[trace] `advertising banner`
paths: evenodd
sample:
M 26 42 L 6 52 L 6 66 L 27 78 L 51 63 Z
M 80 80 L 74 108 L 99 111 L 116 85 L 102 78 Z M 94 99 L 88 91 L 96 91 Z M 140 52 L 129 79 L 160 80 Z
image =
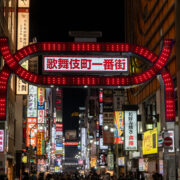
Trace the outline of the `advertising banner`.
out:
M 110 153 L 107 155 L 107 162 L 108 168 L 109 170 L 113 170 L 114 168 L 114 154 Z
M 45 123 L 44 112 L 46 111 L 42 110 L 38 110 L 38 124 L 40 124 Z
M 62 105 L 63 95 L 63 91 L 61 89 L 57 88 L 56 91 L 56 122 L 61 123 L 62 123 Z
M 44 56 L 43 63 L 44 72 L 45 71 L 65 72 L 69 71 L 72 72 L 76 71 L 85 72 L 126 72 L 128 71 L 128 58 L 124 57 L 110 57 L 112 58 L 106 57 L 92 57 L 78 56 L 74 57 L 70 56 Z
M 37 117 L 37 86 L 29 85 L 29 92 L 27 106 L 27 117 Z
M 42 131 L 38 131 L 37 134 L 37 155 L 44 155 L 44 132 Z
M 117 144 L 124 144 L 123 138 L 124 128 L 124 112 L 122 111 L 115 111 L 114 125 L 115 129 L 114 134 L 114 143 Z
M 77 135 L 76 130 L 66 130 L 65 133 L 65 139 L 68 140 L 76 140 L 77 139 Z
M 125 166 L 125 157 L 118 157 L 118 166 Z
M 137 150 L 137 112 L 135 111 L 125 111 L 125 150 Z
M 29 44 L 29 8 L 20 8 L 23 7 L 29 7 L 29 0 L 24 0 L 26 1 L 19 0 L 18 2 L 19 6 L 18 11 L 18 17 L 17 34 L 17 48 L 18 50 Z M 17 77 L 16 88 L 16 94 L 28 95 L 28 83 L 26 83 Z M 21 65 L 21 66 L 26 69 L 28 69 L 28 60 Z
M 26 146 L 28 147 L 30 145 L 34 147 L 36 147 L 36 138 L 37 132 L 36 134 L 37 128 L 37 124 L 36 126 L 37 122 L 37 118 L 27 118 L 27 125 L 26 134 L 27 132 L 26 139 Z
M 44 110 L 45 108 L 45 88 L 43 88 L 39 87 L 38 90 L 38 110 Z
M 0 152 L 4 152 L 4 130 L 0 130 Z
M 91 168 L 96 167 L 97 159 L 97 157 L 91 157 L 90 164 Z
M 18 0 L 18 7 L 29 8 L 30 2 L 30 0 Z
M 157 128 L 153 128 L 155 129 L 144 132 L 143 140 L 142 149 L 143 155 L 158 153 L 158 148 L 157 141 L 158 143 L 157 136 Z

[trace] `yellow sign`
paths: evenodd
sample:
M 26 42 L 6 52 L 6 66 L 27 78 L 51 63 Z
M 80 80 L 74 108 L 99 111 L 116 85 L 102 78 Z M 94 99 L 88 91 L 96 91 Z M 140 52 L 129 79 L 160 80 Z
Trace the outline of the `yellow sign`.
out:
M 37 155 L 43 155 L 43 134 L 44 136 L 43 132 L 38 132 L 37 135 Z
M 96 163 L 97 159 L 96 157 L 91 157 L 91 161 L 90 162 L 91 168 L 94 167 L 96 167 Z
M 153 154 L 158 152 L 157 141 L 157 128 L 153 128 L 155 129 L 144 132 L 143 143 L 143 147 L 142 152 L 143 150 L 143 155 L 152 154 Z
M 25 163 L 27 163 L 27 156 L 23 156 L 22 158 L 22 162 Z

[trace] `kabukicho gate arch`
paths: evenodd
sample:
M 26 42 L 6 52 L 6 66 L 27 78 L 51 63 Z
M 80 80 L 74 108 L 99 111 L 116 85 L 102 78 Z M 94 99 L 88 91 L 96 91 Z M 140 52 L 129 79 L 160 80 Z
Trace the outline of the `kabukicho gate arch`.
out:
M 93 87 L 97 87 L 104 86 L 108 87 L 127 86 L 138 85 L 146 82 L 158 75 L 161 75 L 163 81 L 165 92 L 164 91 L 165 99 L 165 121 L 167 122 L 171 121 L 171 122 L 175 121 L 175 104 L 174 91 L 173 80 L 170 73 L 166 67 L 169 58 L 171 53 L 173 41 L 171 40 L 164 40 L 162 49 L 160 55 L 158 56 L 151 51 L 146 48 L 136 45 L 125 43 L 95 43 L 73 42 L 41 42 L 29 45 L 19 50 L 14 54 L 12 54 L 9 47 L 7 38 L 0 38 L 0 51 L 3 57 L 5 64 L 3 68 L 0 73 L 0 120 L 5 122 L 7 111 L 7 93 L 8 81 L 12 73 L 13 73 L 23 80 L 31 84 L 38 85 L 43 85 L 47 86 L 51 85 L 67 87 L 65 86 L 83 86 L 85 85 Z M 32 73 L 22 67 L 21 64 L 23 61 L 31 57 L 39 55 L 48 54 L 67 54 L 71 55 L 76 56 L 80 54 L 81 56 L 89 54 L 94 53 L 93 57 L 98 56 L 104 53 L 110 53 L 109 57 L 113 57 L 113 54 L 119 53 L 120 54 L 125 54 L 131 56 L 137 56 L 147 61 L 151 64 L 149 68 L 143 72 L 139 74 L 131 75 L 123 75 L 117 73 L 113 75 L 108 76 L 108 74 L 94 75 L 93 74 L 89 75 L 85 74 L 77 75 L 73 75 L 69 73 L 65 75 L 40 75 Z

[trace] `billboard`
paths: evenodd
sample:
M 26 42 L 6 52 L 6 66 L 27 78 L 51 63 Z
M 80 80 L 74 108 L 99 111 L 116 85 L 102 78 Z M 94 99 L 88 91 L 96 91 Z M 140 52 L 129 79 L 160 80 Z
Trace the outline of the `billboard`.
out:
M 127 72 L 128 70 L 128 58 L 126 57 L 98 57 L 74 56 L 44 56 L 43 63 L 43 69 L 44 71 L 63 72 Z
M 27 132 L 26 139 L 26 146 L 29 146 L 30 145 L 34 147 L 36 146 L 36 138 L 37 132 L 36 134 L 37 126 L 37 118 L 27 118 L 27 127 L 26 134 Z
M 38 110 L 44 110 L 45 108 L 45 88 L 39 87 L 38 90 Z
M 30 2 L 30 0 L 18 0 L 18 7 L 29 8 Z
M 18 17 L 17 34 L 17 48 L 18 50 L 29 44 L 29 7 L 29 0 L 24 0 L 26 1 L 19 0 L 18 3 L 19 6 L 18 11 Z M 24 95 L 28 94 L 28 83 L 26 83 L 17 77 L 16 88 L 16 94 L 20 94 Z M 28 69 L 28 61 L 25 61 L 22 65 L 23 68 Z M 27 8 L 24 8 L 25 7 Z
M 66 130 L 65 133 L 65 139 L 68 140 L 76 140 L 77 138 L 76 130 Z
M 137 112 L 135 111 L 125 111 L 125 150 L 137 150 Z
M 124 144 L 123 138 L 124 128 L 124 112 L 122 111 L 115 111 L 114 120 L 114 125 L 115 129 L 114 134 L 114 143 L 117 144 Z
M 27 106 L 27 117 L 37 117 L 37 87 L 32 85 L 29 85 L 29 92 Z
M 63 95 L 63 91 L 61 89 L 57 88 L 56 91 L 56 122 L 61 123 L 62 123 L 62 105 Z
M 38 129 L 37 136 L 37 155 L 44 155 L 44 131 L 39 131 Z
M 4 152 L 4 130 L 0 130 L 0 152 Z
M 143 155 L 158 153 L 157 136 L 157 128 L 153 128 L 155 129 L 144 132 L 143 140 L 142 149 Z

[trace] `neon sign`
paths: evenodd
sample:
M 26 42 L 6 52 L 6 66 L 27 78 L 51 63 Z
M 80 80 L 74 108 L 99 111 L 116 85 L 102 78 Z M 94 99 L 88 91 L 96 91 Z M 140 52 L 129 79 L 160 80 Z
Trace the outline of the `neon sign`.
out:
M 85 72 L 89 71 L 90 72 L 127 72 L 128 70 L 128 58 L 124 57 L 98 57 L 70 56 L 45 56 L 44 59 L 43 63 L 43 67 L 44 71 L 52 71 L 65 72 L 69 71 L 72 72 L 76 71 Z

